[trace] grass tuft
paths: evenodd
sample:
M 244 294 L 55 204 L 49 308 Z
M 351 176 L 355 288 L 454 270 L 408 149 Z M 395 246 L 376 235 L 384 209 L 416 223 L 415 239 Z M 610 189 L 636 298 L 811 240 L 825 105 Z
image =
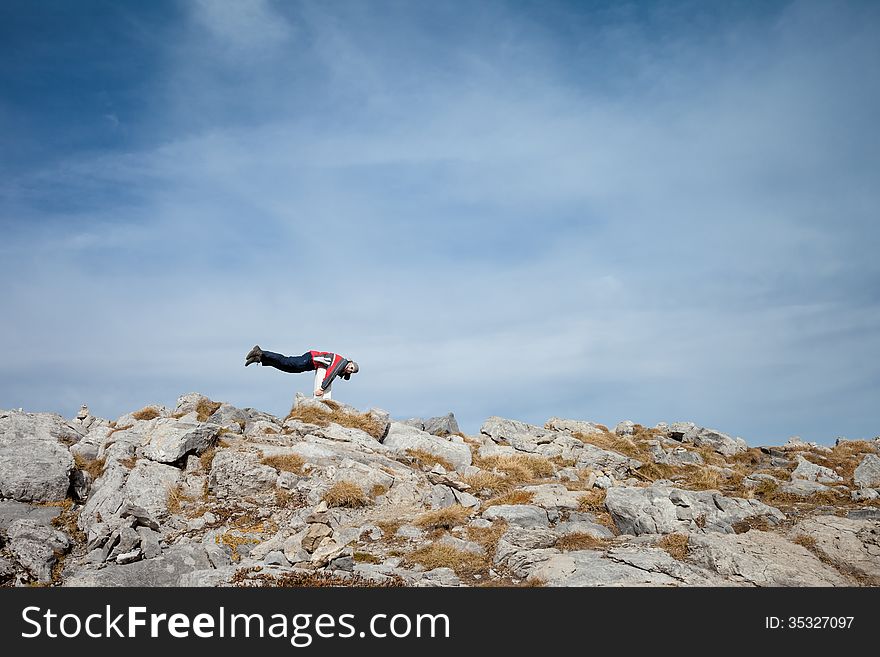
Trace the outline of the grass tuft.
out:
M 78 469 L 89 473 L 93 481 L 97 480 L 103 473 L 105 464 L 105 458 L 88 460 L 79 454 L 75 454 L 74 459 L 75 465 Z
M 414 524 L 427 529 L 450 529 L 456 526 L 466 523 L 470 516 L 470 509 L 464 507 L 458 504 L 447 507 L 427 512 L 421 515 L 416 519 Z
M 608 539 L 597 538 L 589 534 L 577 532 L 560 537 L 555 544 L 556 548 L 562 551 L 595 550 L 604 549 L 608 544 Z
M 219 402 L 215 402 L 204 398 L 199 400 L 196 406 L 196 411 L 198 422 L 204 422 L 219 409 L 222 404 Z
M 329 488 L 324 494 L 322 498 L 330 507 L 335 507 L 358 508 L 366 506 L 370 503 L 369 499 L 360 487 L 348 481 L 339 481 Z
M 492 498 L 483 503 L 482 508 L 484 510 L 492 506 L 501 505 L 513 505 L 530 504 L 534 496 L 532 492 L 520 490 L 512 490 Z
M 658 542 L 657 545 L 675 559 L 681 561 L 686 558 L 688 551 L 689 535 L 680 533 L 665 534 Z
M 160 413 L 155 407 L 151 406 L 147 406 L 132 414 L 133 418 L 144 421 L 151 420 L 160 417 Z
M 421 449 L 407 449 L 406 454 L 416 461 L 422 467 L 426 469 L 430 469 L 439 464 L 447 471 L 452 471 L 456 468 L 446 459 Z
M 304 459 L 300 456 L 296 454 L 279 454 L 261 458 L 261 463 L 275 468 L 281 471 L 291 472 L 297 474 L 302 474 L 302 469 L 305 463 Z
M 343 411 L 339 405 L 331 400 L 322 402 L 323 408 L 315 405 L 301 406 L 297 408 L 293 408 L 285 419 L 292 419 L 307 423 L 325 427 L 332 423 L 345 427 L 362 430 L 377 440 L 381 439 L 386 428 L 384 424 L 368 413 L 350 412 Z

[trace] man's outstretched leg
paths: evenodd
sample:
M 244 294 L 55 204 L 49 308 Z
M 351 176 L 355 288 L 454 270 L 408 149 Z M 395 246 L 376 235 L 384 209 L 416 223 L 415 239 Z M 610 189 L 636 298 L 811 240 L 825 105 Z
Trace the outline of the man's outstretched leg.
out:
M 264 366 L 270 366 L 285 372 L 292 373 L 299 373 L 309 371 L 315 369 L 314 363 L 310 353 L 306 352 L 300 356 L 285 356 L 281 354 L 269 351 L 261 350 L 259 346 L 256 346 L 247 354 L 245 366 L 255 362 L 259 362 Z

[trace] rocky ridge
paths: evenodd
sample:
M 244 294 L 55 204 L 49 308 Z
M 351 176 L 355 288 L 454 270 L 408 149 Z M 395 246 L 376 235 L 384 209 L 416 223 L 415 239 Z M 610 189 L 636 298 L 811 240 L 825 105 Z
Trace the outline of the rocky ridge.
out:
M 650 429 L 626 420 L 612 429 L 586 420 L 550 418 L 543 427 L 498 417 L 488 418 L 476 437 L 462 434 L 453 415 L 396 421 L 380 408 L 363 412 L 340 403 L 297 397 L 289 416 L 282 418 L 189 393 L 179 398 L 174 410 L 154 404 L 111 421 L 92 416 L 85 406 L 75 418 L 16 410 L 0 411 L 0 584 L 78 586 L 463 586 L 486 585 L 593 586 L 868 586 L 880 584 L 880 440 L 839 440 L 833 448 L 792 439 L 782 446 L 751 448 L 742 439 L 690 423 L 662 423 Z

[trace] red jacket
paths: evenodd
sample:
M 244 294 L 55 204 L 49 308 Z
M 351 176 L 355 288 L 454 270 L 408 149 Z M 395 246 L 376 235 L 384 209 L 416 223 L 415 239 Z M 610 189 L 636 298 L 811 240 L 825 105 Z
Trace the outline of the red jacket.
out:
M 341 375 L 343 379 L 350 380 L 350 374 L 343 373 L 344 369 L 350 361 L 341 355 L 328 352 L 310 350 L 309 352 L 316 368 L 325 368 L 325 373 L 324 378 L 321 384 L 321 389 L 326 390 L 330 387 L 335 377 Z

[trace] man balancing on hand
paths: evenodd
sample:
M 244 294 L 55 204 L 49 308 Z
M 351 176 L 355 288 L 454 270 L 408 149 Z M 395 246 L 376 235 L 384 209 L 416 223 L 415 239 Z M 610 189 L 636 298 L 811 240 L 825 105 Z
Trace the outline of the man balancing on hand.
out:
M 257 345 L 250 350 L 246 356 L 245 366 L 255 363 L 260 363 L 265 366 L 271 366 L 284 372 L 295 373 L 317 370 L 314 389 L 314 396 L 331 399 L 331 385 L 338 375 L 348 381 L 351 375 L 360 371 L 357 363 L 340 355 L 329 352 L 310 350 L 299 356 L 285 356 L 281 354 L 263 350 Z

